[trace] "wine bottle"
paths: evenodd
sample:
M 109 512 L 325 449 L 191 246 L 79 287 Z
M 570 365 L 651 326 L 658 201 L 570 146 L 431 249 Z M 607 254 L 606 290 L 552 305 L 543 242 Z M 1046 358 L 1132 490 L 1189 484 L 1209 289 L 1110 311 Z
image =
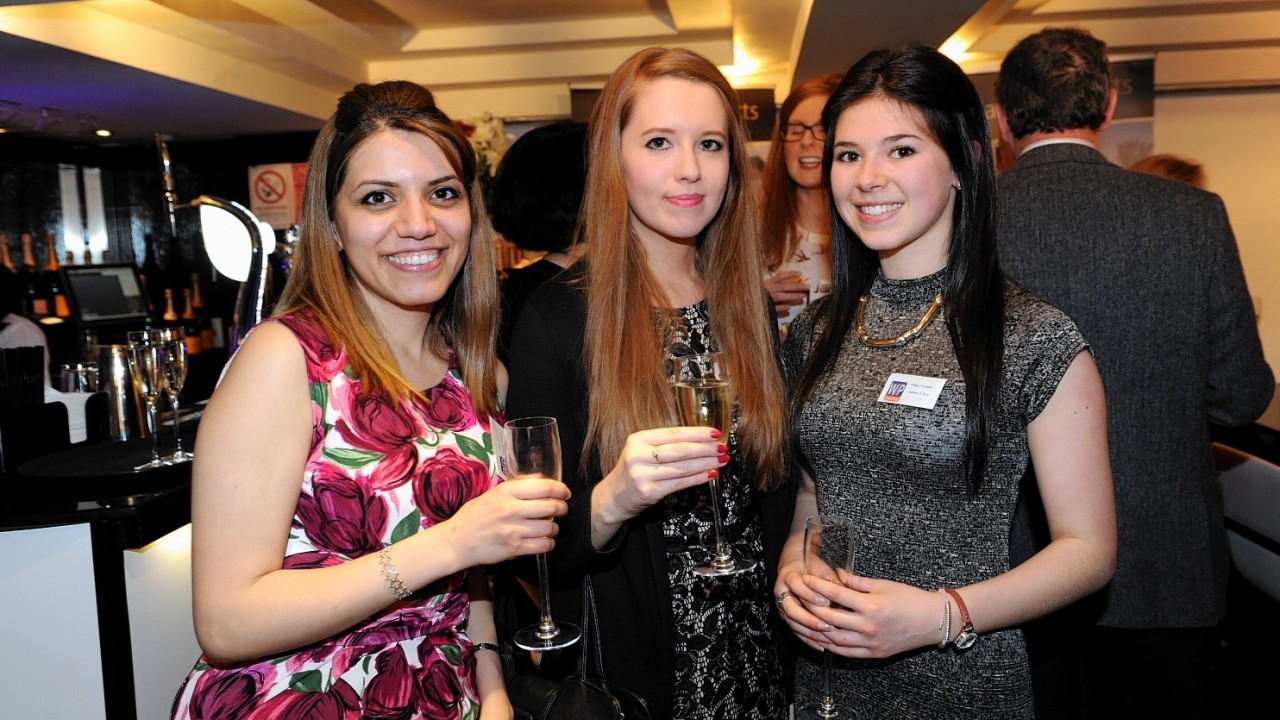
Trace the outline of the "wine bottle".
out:
M 0 263 L 5 267 L 12 272 L 17 273 L 17 269 L 11 257 L 10 240 L 7 233 L 0 233 Z
M 42 317 L 48 315 L 49 309 L 47 296 L 42 290 L 41 284 L 42 278 L 37 270 L 34 256 L 33 239 L 30 233 L 21 233 L 22 251 L 22 273 L 26 296 L 27 314 L 33 317 Z
M 28 272 L 35 272 L 35 264 L 33 248 L 33 241 L 30 233 L 21 233 L 22 259 L 22 269 Z
M 164 295 L 166 306 L 162 318 L 166 322 L 171 324 L 175 323 L 180 319 L 175 307 L 173 288 L 165 288 Z
M 46 237 L 46 263 L 44 267 L 45 272 L 58 272 L 60 265 L 56 249 L 54 235 L 50 233 Z
M 93 256 L 92 251 L 87 244 L 86 245 L 83 251 L 82 262 L 83 265 L 93 265 Z
M 69 249 L 65 251 L 63 265 L 69 267 L 75 265 L 74 258 L 74 252 Z
M 213 349 L 215 345 L 214 330 L 202 295 L 199 274 L 192 272 L 191 277 L 191 305 L 196 316 L 197 326 L 200 332 L 200 343 L 203 350 Z
M 71 313 L 67 297 L 65 292 L 61 286 L 61 275 L 57 272 L 46 272 L 46 279 L 48 283 L 50 303 L 53 310 L 53 314 L 60 318 L 71 318 Z
M 196 355 L 203 350 L 201 332 L 198 323 L 198 319 L 193 306 L 192 288 L 188 287 L 183 289 L 185 308 L 181 316 L 184 333 L 184 342 L 188 355 Z
M 143 286 L 144 295 L 147 300 L 150 315 L 154 317 L 160 295 L 156 290 L 162 286 L 161 274 L 156 258 L 155 242 L 153 234 L 147 233 L 144 237 L 144 251 L 143 262 L 139 270 L 140 279 Z
M 53 234 L 46 235 L 47 259 L 44 269 L 46 296 L 48 300 L 48 307 L 52 314 L 60 318 L 69 318 L 71 314 L 66 296 L 61 287 L 60 266 L 55 245 L 55 238 Z

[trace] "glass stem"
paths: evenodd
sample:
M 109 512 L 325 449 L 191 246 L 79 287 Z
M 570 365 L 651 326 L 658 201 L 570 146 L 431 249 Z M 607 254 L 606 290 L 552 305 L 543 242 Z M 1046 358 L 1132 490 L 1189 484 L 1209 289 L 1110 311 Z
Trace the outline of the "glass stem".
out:
M 731 559 L 727 547 L 723 531 L 720 502 L 719 478 L 711 478 L 708 484 L 711 495 L 711 503 L 714 531 L 714 557 L 718 563 L 722 564 Z
M 154 399 L 147 402 L 148 408 L 148 413 L 152 430 L 153 447 L 152 456 L 153 463 L 161 461 L 161 457 L 159 439 L 158 414 L 158 404 Z
M 179 397 L 177 393 L 170 396 L 175 436 L 175 455 L 180 456 L 183 451 L 180 430 L 179 407 Z
M 539 639 L 548 640 L 558 636 L 559 630 L 552 619 L 550 592 L 548 578 L 549 573 L 546 554 L 537 554 L 536 559 L 539 582 L 540 618 L 538 630 L 536 634 Z
M 823 666 L 822 672 L 823 680 L 823 684 L 821 708 L 824 713 L 829 713 L 835 709 L 835 703 L 831 686 L 831 653 L 825 650 L 822 652 Z

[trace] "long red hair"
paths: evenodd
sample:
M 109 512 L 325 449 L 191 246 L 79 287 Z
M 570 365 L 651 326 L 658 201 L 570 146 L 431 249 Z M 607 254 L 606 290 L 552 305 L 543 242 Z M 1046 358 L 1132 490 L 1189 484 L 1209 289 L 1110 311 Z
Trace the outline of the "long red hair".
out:
M 747 135 L 739 117 L 737 95 L 718 69 L 704 57 L 686 49 L 650 48 L 636 53 L 617 68 L 604 87 L 590 120 L 588 176 L 578 231 L 585 244 L 587 317 L 584 365 L 590 394 L 586 446 L 597 450 L 602 472 L 609 472 L 630 433 L 643 429 L 675 424 L 673 401 L 663 366 L 661 339 L 655 331 L 653 308 L 666 305 L 666 297 L 648 267 L 644 248 L 632 229 L 621 155 L 621 131 L 628 121 L 640 86 L 657 78 L 677 78 L 711 86 L 722 99 L 728 123 L 729 181 L 721 209 L 697 241 L 695 265 L 704 282 L 712 332 L 719 349 L 727 354 L 739 406 L 738 445 L 760 488 L 780 485 L 785 476 L 786 429 L 784 387 L 773 340 L 776 336 L 761 275 L 762 259 L 756 193 L 748 175 Z

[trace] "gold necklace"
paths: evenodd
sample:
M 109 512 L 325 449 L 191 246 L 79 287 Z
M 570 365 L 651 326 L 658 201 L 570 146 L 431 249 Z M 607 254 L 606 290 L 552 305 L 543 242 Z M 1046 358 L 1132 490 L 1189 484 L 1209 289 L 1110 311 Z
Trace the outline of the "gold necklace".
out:
M 868 298 L 865 294 L 860 297 L 856 310 L 856 333 L 859 339 L 863 344 L 874 347 L 890 347 L 903 346 L 921 335 L 924 330 L 934 318 L 942 306 L 944 296 L 940 293 L 935 298 L 922 317 L 912 328 L 894 338 L 879 338 L 871 337 L 864 327 L 864 309 Z

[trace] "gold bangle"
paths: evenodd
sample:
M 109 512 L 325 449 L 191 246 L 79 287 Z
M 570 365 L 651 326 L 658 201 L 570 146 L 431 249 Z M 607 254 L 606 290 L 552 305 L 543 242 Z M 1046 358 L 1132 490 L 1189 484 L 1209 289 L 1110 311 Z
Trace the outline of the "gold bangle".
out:
M 950 642 L 951 622 L 951 604 L 949 600 L 944 600 L 944 619 L 942 640 L 937 647 L 944 650 Z
M 377 552 L 377 560 L 388 587 L 398 600 L 405 600 L 413 594 L 401 579 L 397 569 L 391 560 L 388 550 L 384 547 Z

